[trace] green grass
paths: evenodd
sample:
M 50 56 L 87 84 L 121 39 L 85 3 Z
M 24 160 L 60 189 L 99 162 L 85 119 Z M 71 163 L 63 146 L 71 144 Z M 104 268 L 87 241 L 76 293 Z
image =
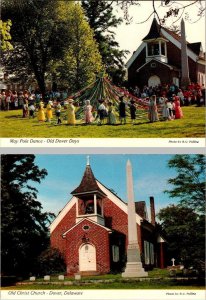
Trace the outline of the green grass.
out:
M 129 117 L 128 120 L 128 124 L 124 125 L 105 125 L 99 126 L 95 124 L 84 126 L 80 120 L 75 126 L 70 126 L 66 124 L 66 120 L 62 125 L 55 126 L 55 120 L 53 120 L 52 124 L 46 123 L 38 123 L 37 118 L 31 119 L 23 119 L 21 110 L 11 111 L 1 111 L 0 115 L 1 137 L 26 138 L 102 138 L 183 138 L 190 137 L 199 138 L 205 136 L 205 107 L 199 107 L 192 106 L 188 107 L 183 107 L 184 118 L 182 119 L 171 121 L 161 121 L 149 124 L 147 119 L 143 118 L 136 120 L 136 125 L 132 125 Z
M 204 289 L 204 282 L 197 281 L 193 279 L 186 280 L 176 280 L 176 278 L 169 278 L 169 271 L 166 269 L 153 269 L 152 271 L 148 271 L 148 277 L 152 279 L 149 281 L 145 281 L 140 279 L 130 278 L 122 278 L 121 274 L 110 274 L 95 276 L 88 276 L 82 277 L 82 279 L 75 282 L 74 277 L 66 277 L 65 282 L 61 282 L 61 286 L 54 283 L 59 282 L 56 276 L 52 276 L 50 282 L 44 283 L 43 278 L 39 278 L 35 283 L 29 284 L 28 280 L 25 280 L 22 285 L 11 286 L 2 288 L 3 290 L 18 289 L 23 289 L 27 290 L 34 289 L 73 289 L 120 289 L 192 289 Z M 99 280 L 104 280 L 107 282 L 99 282 Z M 71 282 L 67 284 L 66 282 Z M 96 282 L 92 281 L 96 280 Z

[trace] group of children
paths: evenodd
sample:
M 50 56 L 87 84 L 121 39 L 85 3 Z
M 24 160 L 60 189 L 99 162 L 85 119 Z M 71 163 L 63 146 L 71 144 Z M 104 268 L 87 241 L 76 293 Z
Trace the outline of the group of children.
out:
M 126 124 L 127 112 L 131 112 L 130 113 L 131 124 L 135 124 L 136 117 L 136 113 L 138 105 L 134 98 L 127 102 L 124 101 L 124 96 L 120 96 L 118 106 L 116 110 L 118 109 L 118 116 L 114 108 L 114 104 L 110 101 L 98 100 L 98 107 L 92 107 L 90 100 L 86 100 L 83 109 L 83 114 L 84 124 L 90 124 L 95 123 L 99 125 L 107 124 L 109 125 L 113 125 L 117 124 L 117 116 L 119 119 L 119 124 Z M 61 101 L 54 102 L 50 101 L 45 105 L 43 101 L 40 102 L 37 108 L 33 102 L 29 103 L 27 99 L 23 105 L 23 118 L 29 117 L 30 118 L 34 118 L 36 114 L 39 122 L 43 122 L 45 121 L 50 122 L 54 117 L 54 112 L 56 117 L 56 125 L 62 124 L 62 118 L 66 113 L 67 124 L 72 125 L 76 125 L 76 113 L 75 115 L 76 108 L 73 103 L 74 99 L 67 99 L 67 104 L 64 108 L 64 115 L 63 113 L 63 109 Z M 182 110 L 180 106 L 180 100 L 178 96 L 174 95 L 171 101 L 164 97 L 159 98 L 157 103 L 157 99 L 156 95 L 152 95 L 147 105 L 144 109 L 148 111 L 148 116 L 149 122 L 155 122 L 159 120 L 159 114 L 161 114 L 163 120 L 170 120 L 179 119 L 183 117 Z

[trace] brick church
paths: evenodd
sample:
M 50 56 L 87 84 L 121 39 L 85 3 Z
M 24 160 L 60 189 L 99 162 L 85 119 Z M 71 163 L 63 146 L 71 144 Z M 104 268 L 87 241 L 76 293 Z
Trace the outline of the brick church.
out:
M 88 160 L 86 168 L 80 183 L 71 193 L 72 197 L 58 215 L 50 226 L 51 246 L 58 249 L 64 255 L 66 263 L 68 275 L 78 272 L 82 274 L 105 274 L 111 272 L 120 272 L 124 269 L 126 262 L 126 253 L 128 241 L 128 219 L 127 204 L 109 189 L 96 179 L 92 171 Z M 155 221 L 155 215 L 154 198 L 150 197 L 151 220 L 149 221 L 145 202 L 141 201 L 135 202 L 136 216 L 137 235 L 142 263 L 145 269 L 151 269 L 154 267 L 158 267 L 162 268 L 166 267 L 165 258 L 165 249 L 166 243 L 160 234 L 158 227 Z
M 159 25 L 155 17 L 148 33 L 142 40 L 141 44 L 133 54 L 126 65 L 128 74 L 128 80 L 129 86 L 138 86 L 141 88 L 144 86 L 154 86 L 174 83 L 175 85 L 183 87 L 182 81 L 184 76 L 188 77 L 188 82 L 198 83 L 202 86 L 205 82 L 206 79 L 205 74 L 206 63 L 205 58 L 205 53 L 203 53 L 201 42 L 191 43 L 187 43 L 185 35 L 185 28 L 184 21 L 181 22 L 181 36 L 168 29 Z

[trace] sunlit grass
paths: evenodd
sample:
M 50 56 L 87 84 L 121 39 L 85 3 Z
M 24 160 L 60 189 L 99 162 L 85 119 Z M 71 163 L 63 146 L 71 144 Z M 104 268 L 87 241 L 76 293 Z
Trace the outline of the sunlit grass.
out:
M 141 118 L 136 120 L 136 124 L 132 126 L 130 118 L 127 119 L 127 124 L 123 125 L 118 124 L 116 125 L 102 125 L 100 126 L 96 124 L 88 125 L 84 125 L 82 121 L 77 121 L 76 126 L 70 126 L 66 124 L 66 120 L 64 120 L 62 125 L 56 126 L 56 120 L 54 119 L 51 124 L 46 122 L 42 123 L 38 122 L 37 118 L 31 119 L 23 119 L 21 110 L 8 111 L 0 111 L 1 137 L 15 137 L 19 138 L 24 137 L 29 138 L 33 137 L 40 138 L 97 138 L 167 138 L 200 137 L 204 137 L 205 133 L 205 119 L 204 115 L 205 111 L 205 107 L 199 107 L 191 106 L 189 107 L 183 107 L 184 118 L 182 119 L 171 121 L 161 121 L 150 124 L 146 118 Z

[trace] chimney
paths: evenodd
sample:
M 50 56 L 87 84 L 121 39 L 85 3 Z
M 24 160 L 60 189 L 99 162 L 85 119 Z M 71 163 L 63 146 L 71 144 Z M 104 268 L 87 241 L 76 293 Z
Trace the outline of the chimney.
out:
M 154 197 L 151 196 L 150 199 L 150 205 L 151 219 L 151 224 L 155 226 L 155 222 L 156 224 L 155 219 L 155 208 L 154 201 Z

